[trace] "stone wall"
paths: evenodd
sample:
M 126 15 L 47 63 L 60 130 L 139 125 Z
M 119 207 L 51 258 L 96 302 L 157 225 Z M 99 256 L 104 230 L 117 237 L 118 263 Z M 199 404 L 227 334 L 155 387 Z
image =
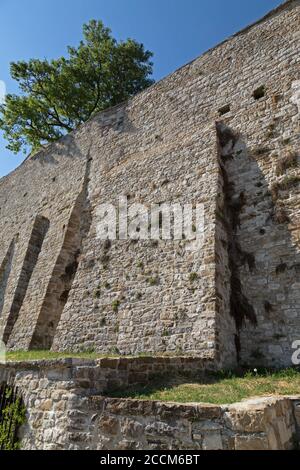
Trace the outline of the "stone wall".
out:
M 149 383 L 154 373 L 171 374 L 173 370 L 183 369 L 199 376 L 212 365 L 195 358 L 123 358 L 92 361 L 74 359 L 23 363 L 12 363 L 0 366 L 0 383 L 5 382 L 17 386 L 23 398 L 27 413 L 27 423 L 19 430 L 23 449 L 59 450 L 100 449 L 104 450 L 153 449 L 157 450 L 188 449 L 200 450 L 227 449 L 245 450 L 286 449 L 294 448 L 299 440 L 300 418 L 300 397 L 272 397 L 249 400 L 238 404 L 221 406 L 201 404 L 179 404 L 104 397 L 100 395 L 118 388 Z
M 92 448 L 91 435 L 91 426 L 92 422 L 89 409 L 89 400 L 92 395 L 106 393 L 122 388 L 150 383 L 154 376 L 171 374 L 183 369 L 194 376 L 202 376 L 205 371 L 214 368 L 211 362 L 191 357 L 175 357 L 171 358 L 161 357 L 144 357 L 142 358 L 130 358 L 89 360 L 71 359 L 44 361 L 19 362 L 0 365 L 0 384 L 4 382 L 16 386 L 21 394 L 27 411 L 27 424 L 21 429 L 22 449 L 78 449 L 88 447 Z
M 220 367 L 235 367 L 237 359 L 252 364 L 291 365 L 292 341 L 299 338 L 299 167 L 299 0 L 289 1 L 262 20 L 231 38 L 122 105 L 99 114 L 79 129 L 27 160 L 15 171 L 0 181 L 0 330 L 9 349 L 93 350 L 106 353 L 136 354 L 140 352 L 190 354 L 213 360 Z M 169 202 L 203 204 L 205 219 L 203 247 L 197 251 L 188 240 L 147 241 L 125 240 L 107 243 L 97 239 L 98 210 L 101 203 L 116 203 L 121 195 L 127 196 L 128 206 L 135 202 L 146 204 Z M 36 223 L 42 218 L 50 222 L 46 232 L 38 234 L 35 256 L 30 256 Z M 222 145 L 215 122 L 230 130 L 234 136 Z M 248 311 L 240 317 L 234 286 L 238 286 L 238 293 Z
M 0 228 L 1 237 L 0 252 L 0 260 L 7 259 L 4 276 L 0 276 L 1 306 L 0 317 L 0 329 L 9 348 L 26 349 L 30 347 L 31 340 L 40 314 L 47 308 L 57 309 L 62 292 L 61 288 L 53 289 L 53 273 L 58 283 L 70 262 L 68 256 L 60 257 L 66 242 L 66 234 L 79 193 L 84 184 L 87 149 L 79 149 L 74 141 L 74 136 L 70 135 L 58 143 L 39 154 L 26 160 L 18 169 L 0 181 L 0 205 L 1 209 Z M 35 226 L 40 218 L 48 220 L 47 231 L 34 237 Z M 48 293 L 52 286 L 52 295 L 49 299 Z M 34 238 L 38 244 L 31 245 Z M 33 258 L 31 251 L 36 253 Z M 40 245 L 39 253 L 36 249 Z M 73 230 L 78 230 L 77 225 Z
M 117 399 L 96 397 L 92 399 L 90 405 L 92 416 L 91 440 L 93 448 L 104 450 L 287 450 L 294 449 L 298 440 L 294 415 L 293 402 L 287 398 L 259 398 L 228 406 L 220 406 L 201 404 L 182 404 L 124 399 Z
M 157 374 L 165 376 L 182 370 L 195 376 L 202 376 L 206 370 L 214 369 L 212 362 L 191 357 L 142 357 L 140 358 L 107 358 L 96 360 L 69 359 L 48 361 L 19 362 L 0 365 L 0 383 L 5 382 L 18 387 L 27 410 L 27 423 L 21 431 L 22 447 L 26 449 L 78 449 L 84 447 L 90 438 L 91 417 L 88 409 L 89 397 L 95 394 L 107 393 L 119 389 L 143 384 L 148 385 Z
M 81 265 L 58 329 L 54 348 L 80 348 L 83 344 L 103 351 L 112 350 L 128 353 L 164 351 L 191 352 L 206 356 L 210 354 L 226 366 L 232 366 L 236 347 L 242 361 L 255 364 L 291 364 L 292 341 L 298 337 L 299 287 L 298 267 L 299 241 L 298 197 L 291 198 L 291 191 L 297 192 L 297 179 L 287 193 L 290 224 L 273 220 L 274 204 L 268 195 L 274 183 L 286 175 L 277 176 L 276 169 L 285 155 L 299 151 L 299 113 L 294 99 L 299 70 L 299 49 L 298 32 L 299 2 L 290 2 L 285 10 L 277 12 L 265 21 L 226 42 L 170 76 L 113 113 L 92 122 L 95 129 L 102 124 L 103 130 L 94 144 L 104 150 L 100 164 L 98 160 L 92 162 L 90 200 L 95 212 L 100 201 L 115 201 L 117 196 L 125 191 L 131 202 L 202 202 L 206 205 L 205 217 L 206 227 L 204 248 L 194 258 L 188 251 L 187 243 L 160 242 L 154 248 L 151 242 L 118 242 L 109 249 L 106 271 L 101 263 L 102 245 L 92 235 L 87 240 L 86 251 L 91 258 Z M 256 323 L 245 317 L 237 330 L 232 318 L 230 261 L 228 257 L 229 242 L 220 218 L 225 216 L 225 189 L 217 153 L 218 140 L 213 122 L 220 120 L 239 136 L 225 165 L 229 184 L 234 184 L 233 201 L 243 192 L 245 198 L 235 235 L 236 242 L 251 264 L 240 260 L 236 263 L 237 282 L 241 283 L 244 300 L 254 312 Z M 190 287 L 188 275 L 192 272 L 199 273 L 199 280 Z M 148 287 L 147 280 L 151 277 L 157 278 L 160 285 Z M 277 276 L 276 268 L 285 262 L 288 268 Z M 298 167 L 287 170 L 287 176 L 298 176 Z M 117 314 L 111 308 L 115 299 L 120 303 Z M 97 218 L 94 214 L 91 235 L 96 232 Z M 219 117 L 225 105 L 229 105 L 231 111 Z M 264 87 L 264 96 L 253 95 L 260 87 Z M 91 298 L 98 288 L 100 299 Z M 85 291 L 86 284 L 90 285 L 89 296 Z M 96 261 L 95 253 L 101 253 Z
M 164 132 L 163 143 L 157 144 L 152 132 L 141 124 L 149 120 L 143 114 L 149 111 L 144 105 L 133 110 L 127 109 L 125 113 L 133 116 L 129 119 L 136 130 L 127 131 L 125 127 L 116 137 L 112 131 L 104 142 L 98 122 L 94 123 L 94 136 L 93 145 L 103 150 L 102 158 L 93 160 L 91 169 L 90 198 L 92 221 L 89 236 L 85 239 L 84 251 L 85 255 L 80 264 L 54 340 L 53 349 L 77 350 L 96 347 L 97 351 L 130 354 L 149 352 L 197 353 L 204 357 L 213 357 L 216 343 L 215 310 L 215 256 L 214 221 L 217 193 L 217 159 L 211 159 L 209 155 L 216 155 L 215 126 L 208 128 L 204 138 L 202 132 L 194 126 L 187 133 L 184 144 L 178 146 L 172 131 L 167 130 L 171 124 L 166 115 L 156 130 L 159 136 Z M 176 241 L 150 241 L 118 240 L 108 245 L 96 237 L 98 219 L 96 210 L 101 202 L 118 203 L 118 196 L 127 194 L 129 206 L 136 202 L 146 204 L 165 202 L 185 204 L 192 202 L 205 204 L 205 239 L 201 250 L 195 251 L 188 240 Z M 115 163 L 121 148 L 124 155 L 125 162 Z M 200 277 L 192 282 L 189 275 L 195 272 Z M 110 119 L 114 121 L 118 117 L 114 114 Z M 230 349 L 230 338 L 226 348 Z M 211 181 L 209 188 L 205 181 Z

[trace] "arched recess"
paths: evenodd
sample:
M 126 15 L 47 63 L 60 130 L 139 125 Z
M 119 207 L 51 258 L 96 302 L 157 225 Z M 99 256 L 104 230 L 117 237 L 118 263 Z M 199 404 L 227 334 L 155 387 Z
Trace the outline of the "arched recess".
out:
M 6 254 L 0 266 L 0 318 L 1 316 L 5 299 L 5 295 L 9 277 L 11 269 L 12 263 L 13 258 L 15 250 L 16 239 L 14 238 L 11 242 Z
M 11 333 L 16 322 L 25 297 L 32 274 L 38 260 L 46 234 L 48 230 L 50 222 L 46 217 L 41 216 L 37 216 L 34 223 L 27 249 L 20 274 L 14 296 L 7 320 L 4 328 L 3 339 L 4 343 L 7 344 Z
M 43 304 L 40 310 L 38 319 L 36 323 L 29 347 L 30 350 L 47 350 L 51 349 L 58 324 L 65 306 L 68 300 L 70 291 L 76 274 L 82 249 L 83 240 L 88 232 L 91 224 L 91 209 L 88 194 L 88 187 L 91 164 L 92 160 L 88 152 L 84 179 L 81 192 L 79 194 L 72 209 L 65 232 L 61 249 L 56 261 L 47 289 Z
M 62 247 L 57 259 L 48 285 L 47 290 L 32 337 L 29 348 L 31 350 L 46 350 L 51 348 L 55 333 L 63 310 L 68 298 L 77 269 L 79 261 L 81 242 L 80 226 L 82 211 L 82 202 L 80 197 L 73 209 L 66 228 Z

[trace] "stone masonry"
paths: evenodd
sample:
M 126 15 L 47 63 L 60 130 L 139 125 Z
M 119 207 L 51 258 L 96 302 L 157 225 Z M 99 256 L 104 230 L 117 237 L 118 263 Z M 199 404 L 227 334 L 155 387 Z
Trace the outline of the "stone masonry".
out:
M 110 398 L 102 394 L 117 387 L 124 387 L 138 383 L 146 383 L 154 372 L 169 373 L 174 369 L 182 367 L 196 375 L 201 373 L 209 365 L 194 358 L 147 358 L 102 359 L 97 361 L 86 361 L 75 359 L 51 361 L 40 361 L 28 363 L 11 363 L 6 366 L 0 366 L 0 382 L 14 383 L 21 391 L 27 411 L 27 423 L 20 428 L 21 448 L 25 450 L 214 450 L 285 450 L 294 449 L 299 446 L 300 407 L 300 397 L 274 397 L 256 398 L 232 405 L 186 404 L 168 403 L 130 399 Z
M 292 342 L 300 338 L 300 200 L 299 196 L 300 24 L 300 1 L 288 1 L 255 24 L 247 28 L 125 103 L 99 114 L 77 130 L 33 156 L 29 156 L 19 168 L 0 181 L 0 332 L 7 349 L 49 349 L 56 351 L 95 351 L 103 353 L 192 355 L 214 363 L 218 367 L 233 367 L 238 363 L 279 366 L 291 364 Z M 128 204 L 141 203 L 149 206 L 154 203 L 204 204 L 204 245 L 196 251 L 189 240 L 117 240 L 110 243 L 97 238 L 98 208 L 103 203 L 117 204 L 119 196 L 126 196 Z

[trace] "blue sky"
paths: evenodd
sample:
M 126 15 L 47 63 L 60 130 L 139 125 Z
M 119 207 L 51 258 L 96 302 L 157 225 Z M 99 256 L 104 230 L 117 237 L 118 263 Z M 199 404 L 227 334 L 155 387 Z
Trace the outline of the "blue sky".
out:
M 26 60 L 33 58 L 54 58 L 66 54 L 66 45 L 77 45 L 81 37 L 83 23 L 91 19 L 100 19 L 111 28 L 115 37 L 119 39 L 133 38 L 144 44 L 146 48 L 154 52 L 154 78 L 158 80 L 199 55 L 232 34 L 256 20 L 281 3 L 281 0 L 25 0 L 0 0 L 0 15 L 1 19 L 0 38 L 0 81 L 5 81 L 7 92 L 12 93 L 18 92 L 16 85 L 10 78 L 9 65 L 11 61 Z M 0 177 L 14 169 L 24 159 L 24 155 L 15 155 L 5 149 L 5 141 L 0 133 Z

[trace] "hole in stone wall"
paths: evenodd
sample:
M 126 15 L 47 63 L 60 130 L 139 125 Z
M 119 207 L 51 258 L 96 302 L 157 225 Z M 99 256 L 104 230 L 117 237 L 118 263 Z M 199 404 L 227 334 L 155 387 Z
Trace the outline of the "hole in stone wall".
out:
M 159 213 L 159 229 L 162 230 L 163 226 L 163 215 L 161 211 Z
M 19 313 L 25 297 L 31 277 L 39 257 L 45 237 L 49 227 L 49 220 L 42 216 L 37 216 L 34 223 L 24 260 L 23 264 L 14 296 L 11 308 L 9 313 L 4 331 L 3 338 L 4 343 L 6 344 L 8 340 L 19 315 Z
M 288 265 L 285 263 L 281 262 L 276 268 L 276 275 L 282 274 L 283 273 L 288 269 Z
M 227 105 L 226 105 L 219 109 L 218 112 L 220 116 L 224 115 L 230 112 L 231 108 L 229 104 Z
M 266 86 L 262 85 L 253 92 L 253 98 L 256 100 L 258 100 L 264 97 L 265 95 L 266 89 L 265 91 L 265 87 Z
M 273 306 L 269 301 L 265 301 L 264 306 L 266 312 L 269 313 L 273 311 Z

